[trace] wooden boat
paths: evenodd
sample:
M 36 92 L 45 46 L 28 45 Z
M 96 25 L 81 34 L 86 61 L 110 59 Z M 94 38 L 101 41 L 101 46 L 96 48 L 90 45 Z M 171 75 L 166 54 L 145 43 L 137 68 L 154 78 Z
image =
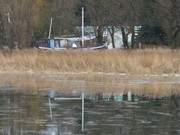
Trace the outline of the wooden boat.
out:
M 92 50 L 107 49 L 107 46 L 106 45 L 102 45 L 92 46 L 90 45 L 86 47 L 81 47 L 80 44 L 81 41 L 80 38 L 55 38 L 53 39 L 42 39 L 38 41 L 37 41 L 36 45 L 39 49 L 44 50 L 53 51 L 57 51 L 77 49 L 86 50 Z

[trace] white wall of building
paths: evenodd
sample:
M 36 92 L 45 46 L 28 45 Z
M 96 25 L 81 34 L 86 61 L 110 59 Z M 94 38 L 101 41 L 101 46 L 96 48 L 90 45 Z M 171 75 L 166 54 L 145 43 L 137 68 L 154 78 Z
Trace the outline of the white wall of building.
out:
M 122 32 L 120 30 L 116 30 L 114 37 L 115 43 L 115 48 L 123 48 L 123 43 Z M 112 42 L 110 34 L 109 33 L 107 38 L 108 42 L 108 49 L 113 49 Z M 128 37 L 128 42 L 130 45 L 131 41 L 132 34 L 129 34 Z

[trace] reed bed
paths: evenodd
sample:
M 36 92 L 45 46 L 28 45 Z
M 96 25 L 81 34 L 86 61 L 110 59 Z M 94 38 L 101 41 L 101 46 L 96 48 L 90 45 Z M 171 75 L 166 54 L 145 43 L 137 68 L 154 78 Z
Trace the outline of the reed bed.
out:
M 108 51 L 110 50 L 100 51 L 87 51 L 73 50 L 57 52 L 50 52 L 42 51 L 34 49 L 35 50 L 17 50 L 10 53 L 2 51 L 0 53 L 0 72 L 15 72 L 13 71 L 21 72 L 31 72 L 35 73 L 39 72 L 46 73 L 55 73 L 62 72 L 80 73 L 84 72 L 89 73 L 95 73 L 99 72 L 108 73 L 115 73 L 138 74 L 180 74 L 180 50 L 160 49 L 131 50 L 114 50 Z

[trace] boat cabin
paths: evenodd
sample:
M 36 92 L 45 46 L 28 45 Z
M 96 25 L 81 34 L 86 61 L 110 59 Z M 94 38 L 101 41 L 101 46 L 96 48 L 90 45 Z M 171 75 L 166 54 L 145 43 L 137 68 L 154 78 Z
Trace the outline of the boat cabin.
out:
M 56 49 L 71 48 L 76 48 L 80 47 L 80 39 L 78 38 L 55 38 L 51 39 L 42 39 L 36 42 L 36 46 L 40 47 L 38 48 Z

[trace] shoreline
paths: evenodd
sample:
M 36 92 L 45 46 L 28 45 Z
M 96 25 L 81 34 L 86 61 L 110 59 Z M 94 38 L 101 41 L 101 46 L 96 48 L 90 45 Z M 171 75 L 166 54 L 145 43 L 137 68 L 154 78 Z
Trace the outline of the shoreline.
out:
M 129 74 L 125 73 L 111 72 L 107 73 L 103 72 L 65 72 L 49 71 L 31 71 L 33 70 L 25 71 L 20 71 L 16 70 L 18 71 L 0 71 L 0 74 L 17 74 L 22 75 L 20 74 L 27 75 L 97 75 L 112 76 L 129 76 L 144 77 L 180 77 L 180 74 L 179 74 L 175 73 L 177 74 L 172 73 L 168 74 Z
M 66 93 L 78 92 L 97 93 L 122 93 L 132 92 L 133 94 L 146 96 L 149 97 L 166 97 L 172 95 L 180 95 L 180 77 L 174 76 L 139 76 L 117 75 L 105 75 L 101 73 L 97 74 L 91 74 L 83 73 L 85 74 L 73 73 L 67 73 L 51 74 L 53 73 L 43 74 L 23 73 L 13 72 L 15 73 L 0 72 L 0 88 L 4 87 L 8 89 L 8 87 L 13 88 L 21 92 L 30 93 L 34 93 L 53 90 L 54 91 Z

